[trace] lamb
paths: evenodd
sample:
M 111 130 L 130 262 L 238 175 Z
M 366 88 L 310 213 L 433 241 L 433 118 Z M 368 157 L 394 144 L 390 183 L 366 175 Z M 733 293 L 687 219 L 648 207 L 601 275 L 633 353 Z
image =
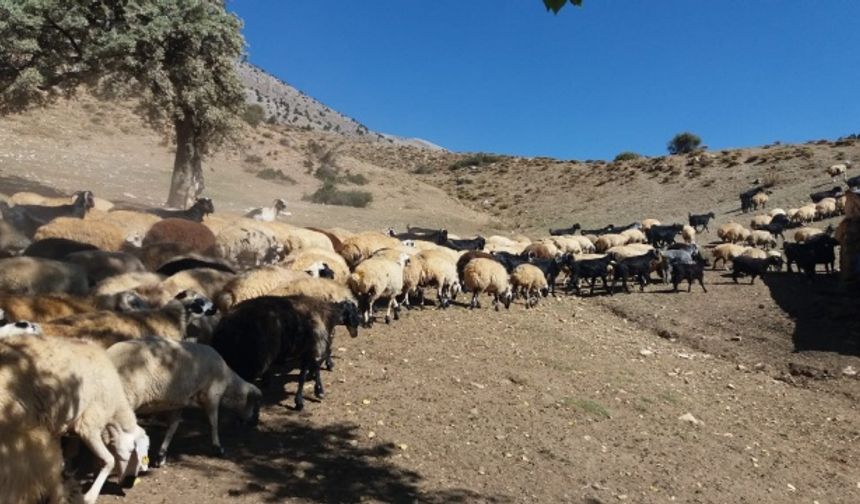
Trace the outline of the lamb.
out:
M 769 198 L 765 191 L 761 191 L 753 195 L 751 200 L 753 208 L 756 210 L 765 208 Z
M 396 298 L 403 290 L 403 273 L 404 267 L 409 259 L 409 255 L 401 253 L 398 261 L 392 261 L 383 257 L 372 257 L 358 264 L 348 279 L 347 283 L 360 301 L 359 306 L 363 314 L 363 320 L 366 325 L 371 325 L 374 315 L 374 303 L 381 298 L 389 298 L 384 319 L 386 324 L 391 323 L 391 313 L 394 308 L 394 320 L 399 319 L 399 305 Z
M 806 205 L 798 209 L 792 217 L 791 215 L 791 221 L 798 224 L 809 223 L 814 221 L 817 215 L 817 210 L 815 204 L 809 204 L 811 205 Z
M 265 222 L 271 222 L 276 220 L 279 215 L 290 216 L 291 212 L 286 211 L 287 206 L 285 201 L 280 198 L 274 200 L 272 206 L 255 208 L 246 213 L 243 217 Z
M 59 217 L 73 217 L 79 219 L 83 219 L 89 209 L 93 208 L 94 204 L 92 191 L 82 191 L 76 194 L 74 203 L 65 205 L 55 206 L 23 205 L 18 205 L 11 207 L 4 203 L 0 203 L 0 212 L 2 212 L 3 219 L 8 221 L 27 236 L 32 237 L 35 233 L 37 228 Z
M 79 314 L 105 310 L 124 312 L 138 311 L 148 308 L 147 304 L 134 292 L 120 292 L 109 295 L 103 295 L 84 297 L 78 297 L 59 295 L 47 295 L 27 296 L 0 294 L 0 310 L 11 320 L 25 320 L 35 322 L 47 322 L 52 320 Z
M 30 257 L 16 257 L 0 259 L 0 290 L 11 294 L 34 295 L 38 294 L 61 293 L 83 296 L 88 292 L 89 288 L 86 273 L 77 265 L 46 259 Z
M 621 232 L 620 235 L 626 238 L 625 244 L 642 243 L 647 243 L 647 238 L 644 232 L 637 228 L 631 228 L 633 229 L 628 229 Z
M 748 275 L 752 278 L 750 284 L 753 284 L 756 277 L 761 276 L 772 266 L 776 267 L 777 269 L 781 268 L 782 262 L 781 257 L 771 256 L 765 259 L 758 259 L 742 256 L 738 256 L 733 261 L 733 265 L 732 278 L 735 283 L 738 283 L 738 277 L 742 275 Z
M 608 254 L 599 258 L 577 259 L 572 256 L 565 257 L 565 265 L 568 269 L 570 273 L 568 280 L 568 286 L 573 285 L 578 295 L 581 295 L 580 283 L 580 279 L 587 279 L 590 283 L 590 294 L 593 295 L 597 278 L 602 279 L 604 288 L 606 288 L 612 296 L 613 292 L 609 289 L 607 278 L 611 270 L 610 268 L 613 263 L 613 257 Z
M 512 289 L 507 272 L 501 264 L 494 260 L 477 257 L 466 263 L 463 273 L 464 283 L 473 294 L 470 304 L 470 310 L 480 306 L 478 298 L 481 293 L 486 293 L 492 295 L 494 309 L 498 312 L 500 299 L 504 304 L 506 309 L 509 308 L 513 295 Z
M 60 217 L 38 228 L 33 236 L 34 240 L 42 240 L 48 238 L 62 238 L 91 245 L 102 250 L 113 251 L 121 250 L 128 235 L 120 228 L 108 222 L 100 221 L 93 221 L 83 224 L 80 219 L 69 217 Z
M 139 472 L 148 470 L 149 439 L 144 430 L 140 427 L 124 393 L 118 373 L 102 348 L 87 342 L 66 340 L 41 336 L 27 335 L 7 338 L 0 343 L 0 395 L 0 408 L 4 413 L 0 423 L 0 451 L 9 455 L 27 447 L 26 463 L 16 460 L 5 461 L 0 468 L 0 482 L 5 502 L 33 502 L 47 496 L 51 502 L 60 502 L 63 493 L 59 488 L 62 463 L 58 438 L 69 431 L 76 434 L 93 453 L 99 463 L 98 473 L 91 487 L 83 497 L 86 504 L 95 503 L 106 480 L 115 469 L 125 487 L 133 484 Z
M 696 237 L 696 230 L 694 226 L 686 225 L 682 227 L 681 233 L 683 241 L 688 244 L 692 244 L 695 243 Z
M 400 245 L 400 241 L 380 233 L 372 232 L 355 234 L 343 241 L 343 247 L 340 253 L 344 258 L 349 266 L 354 268 L 362 261 L 370 257 L 377 251 L 386 248 L 392 248 Z
M 42 325 L 44 335 L 90 340 L 106 348 L 120 341 L 142 338 L 146 336 L 155 335 L 177 340 L 185 339 L 188 324 L 198 318 L 214 315 L 215 309 L 210 300 L 197 294 L 183 291 L 175 299 L 158 309 L 124 313 L 117 313 L 110 311 L 100 311 L 83 313 L 53 320 Z
M 846 173 L 847 171 L 847 163 L 840 163 L 829 166 L 826 170 L 827 175 L 831 176 L 834 183 L 837 183 L 837 177 L 841 176 L 844 181 L 847 177 Z
M 250 271 L 234 278 L 224 285 L 223 289 L 215 298 L 216 305 L 222 311 L 226 311 L 241 302 L 253 298 L 263 296 L 276 289 L 293 281 L 308 277 L 307 273 L 303 271 L 295 271 L 279 266 L 270 266 Z
M 613 247 L 626 245 L 628 241 L 627 237 L 620 234 L 609 233 L 599 236 L 595 244 L 595 248 L 598 253 L 604 253 L 608 250 Z
M 251 268 L 280 262 L 284 257 L 284 245 L 278 241 L 274 234 L 260 229 L 238 225 L 234 225 L 223 228 L 216 238 L 215 251 L 216 255 L 242 268 Z
M 727 270 L 728 262 L 733 260 L 737 257 L 741 256 L 747 249 L 747 247 L 730 243 L 726 243 L 715 246 L 712 252 L 713 260 L 713 269 L 716 269 L 718 261 L 723 261 L 723 267 Z
M 709 232 L 708 224 L 711 219 L 715 219 L 715 215 L 714 212 L 710 212 L 706 214 L 698 214 L 696 215 L 688 213 L 688 221 L 689 225 L 693 227 L 698 232 L 700 227 L 701 229 Z
M 286 257 L 282 264 L 286 268 L 298 271 L 305 271 L 311 267 L 316 263 L 322 263 L 332 270 L 334 276 L 334 280 L 345 284 L 350 271 L 346 262 L 342 256 L 332 251 L 323 249 L 313 248 L 307 248 L 295 251 Z
M 613 274 L 613 281 L 609 292 L 614 292 L 615 285 L 619 277 L 622 279 L 623 287 L 628 294 L 630 292 L 627 283 L 628 277 L 635 277 L 640 286 L 640 291 L 644 291 L 644 287 L 648 282 L 648 278 L 654 262 L 660 260 L 660 255 L 656 250 L 652 250 L 643 255 L 629 258 L 619 261 L 615 266 Z
M 762 246 L 765 250 L 777 247 L 777 242 L 770 232 L 765 230 L 756 230 L 751 232 L 750 236 L 747 239 L 747 243 L 752 246 Z
M 750 231 L 746 230 L 743 226 L 737 223 L 732 222 L 721 225 L 718 229 L 717 232 L 718 237 L 725 243 L 735 243 L 745 241 L 750 235 Z
M 641 230 L 647 233 L 653 226 L 662 224 L 659 220 L 651 218 L 647 218 L 642 220 L 641 225 Z
M 678 285 L 682 280 L 686 280 L 688 283 L 688 293 L 691 292 L 693 280 L 697 280 L 706 294 L 707 292 L 703 282 L 705 264 L 701 262 L 695 262 L 691 263 L 678 263 L 672 266 L 671 280 L 674 292 L 678 292 Z
M 541 270 L 537 267 L 531 264 L 526 263 L 518 266 L 514 269 L 510 276 L 513 291 L 515 295 L 522 294 L 526 301 L 526 308 L 530 308 L 538 304 L 539 296 L 547 296 L 549 292 L 549 287 L 546 278 Z
M 581 229 L 580 224 L 576 223 L 571 227 L 567 228 L 555 229 L 550 229 L 549 232 L 551 236 L 574 235 L 577 230 Z
M 324 394 L 319 361 L 329 358 L 334 329 L 338 325 L 345 325 L 351 337 L 356 337 L 361 320 L 358 307 L 352 302 L 332 303 L 304 296 L 279 297 L 266 296 L 244 301 L 222 318 L 214 332 L 212 346 L 241 378 L 252 383 L 260 377 L 264 383 L 269 381 L 273 366 L 297 359 L 300 370 L 295 401 L 296 411 L 304 408 L 303 387 L 309 371 L 315 380 L 314 395 L 321 398 Z
M 420 286 L 435 286 L 437 289 L 437 298 L 438 306 L 442 308 L 446 308 L 452 299 L 455 299 L 460 290 L 460 284 L 457 272 L 456 262 L 446 252 L 428 250 L 420 252 L 417 256 L 419 257 L 418 261 L 421 265 Z
M 182 408 L 195 406 L 204 409 L 210 424 L 212 450 L 218 457 L 224 454 L 218 431 L 219 408 L 236 412 L 242 421 L 255 425 L 258 421 L 261 393 L 257 387 L 243 380 L 229 367 L 215 349 L 207 345 L 186 341 L 175 341 L 159 337 L 148 337 L 143 339 L 119 342 L 107 349 L 107 355 L 118 371 L 123 389 L 131 407 L 139 414 L 170 412 L 168 428 L 153 465 L 157 467 L 164 465 L 168 448 L 181 420 Z
M 154 224 L 146 234 L 143 241 L 144 246 L 160 243 L 179 243 L 189 245 L 190 251 L 208 254 L 215 250 L 216 236 L 204 225 L 190 220 L 175 218 L 168 218 Z
M 90 287 L 109 277 L 125 273 L 145 272 L 146 268 L 136 256 L 123 252 L 107 252 L 99 250 L 77 252 L 67 255 L 62 261 L 77 265 L 86 273 Z
M 5 257 L 11 257 L 20 255 L 32 244 L 31 240 L 6 221 L 0 220 L 0 258 Z
M 198 198 L 192 206 L 185 210 L 163 209 L 153 208 L 146 211 L 163 219 L 178 219 L 187 220 L 198 223 L 202 223 L 205 216 L 214 212 L 214 206 L 211 198 Z
M 770 215 L 765 214 L 763 215 L 758 215 L 754 216 L 750 222 L 750 228 L 754 230 L 762 229 L 766 226 L 772 221 L 773 217 Z
M 824 198 L 815 205 L 817 217 L 820 219 L 831 217 L 837 215 L 836 198 Z

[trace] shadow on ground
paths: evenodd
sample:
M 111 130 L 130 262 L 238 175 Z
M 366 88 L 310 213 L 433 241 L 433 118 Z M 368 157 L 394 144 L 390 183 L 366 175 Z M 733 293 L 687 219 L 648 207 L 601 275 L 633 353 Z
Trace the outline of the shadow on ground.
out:
M 21 177 L 0 172 L 0 192 L 9 195 L 24 191 L 33 192 L 50 197 L 57 197 L 66 196 L 66 194 L 60 192 L 52 187 L 44 185 L 36 181 L 26 179 Z

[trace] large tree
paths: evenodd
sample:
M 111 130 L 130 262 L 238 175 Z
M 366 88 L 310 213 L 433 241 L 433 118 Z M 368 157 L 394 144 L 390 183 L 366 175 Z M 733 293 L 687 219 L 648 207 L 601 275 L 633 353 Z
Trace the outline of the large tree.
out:
M 72 94 L 82 87 L 103 95 L 133 96 L 139 99 L 140 111 L 153 125 L 173 128 L 177 146 L 168 205 L 187 207 L 204 189 L 202 157 L 234 131 L 234 122 L 244 108 L 244 94 L 235 67 L 244 50 L 240 19 L 226 11 L 222 0 L 0 0 L 0 111 L 19 110 L 47 102 L 59 96 Z

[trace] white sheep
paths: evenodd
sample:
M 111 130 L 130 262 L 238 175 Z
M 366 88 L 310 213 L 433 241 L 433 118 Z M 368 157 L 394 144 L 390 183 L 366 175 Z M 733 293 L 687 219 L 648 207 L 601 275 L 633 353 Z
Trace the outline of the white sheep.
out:
M 284 256 L 284 246 L 271 231 L 257 227 L 245 226 L 237 224 L 223 228 L 216 237 L 215 251 L 217 256 L 241 268 L 252 268 L 267 264 L 273 264 L 279 262 Z
M 456 297 L 459 293 L 461 288 L 457 271 L 457 260 L 452 258 L 448 253 L 441 251 L 437 251 L 427 250 L 417 254 L 421 266 L 420 283 L 421 286 L 435 286 L 437 289 L 437 298 L 438 306 L 443 307 L 447 307 L 452 299 L 456 299 Z
M 769 231 L 763 230 L 753 230 L 750 234 L 746 241 L 750 245 L 756 247 L 761 246 L 766 250 L 770 248 L 775 248 L 777 245 L 777 241 Z
M 8 293 L 30 295 L 53 293 L 65 293 L 82 296 L 88 292 L 89 285 L 86 273 L 83 269 L 76 265 L 58 261 L 33 257 L 14 257 L 12 258 L 0 259 L 0 290 Z
M 514 294 L 521 294 L 526 301 L 526 309 L 537 305 L 540 296 L 547 296 L 549 288 L 546 278 L 542 270 L 536 266 L 528 263 L 524 263 L 515 267 L 511 273 L 510 280 Z
M 269 222 L 275 221 L 279 215 L 287 216 L 292 215 L 291 212 L 286 211 L 287 206 L 285 200 L 279 198 L 274 200 L 270 207 L 263 207 L 255 208 L 247 212 L 244 217 L 253 219 L 258 221 Z
M 731 243 L 723 243 L 723 244 L 716 245 L 712 251 L 713 261 L 713 267 L 715 270 L 717 266 L 717 262 L 722 261 L 724 269 L 728 270 L 728 262 L 741 255 L 748 250 L 748 247 Z
M 117 371 L 102 348 L 87 342 L 28 335 L 8 338 L 0 342 L 0 362 L 9 363 L 0 368 L 0 411 L 4 412 L 0 424 L 0 450 L 7 455 L 23 448 L 47 450 L 23 454 L 17 459 L 0 461 L 0 479 L 4 502 L 33 502 L 40 499 L 25 499 L 40 490 L 47 491 L 53 502 L 59 502 L 61 490 L 57 490 L 63 458 L 59 455 L 59 436 L 69 432 L 76 434 L 95 456 L 99 463 L 97 475 L 91 487 L 84 496 L 84 503 L 95 504 L 104 483 L 115 469 L 122 482 L 134 481 L 139 471 L 148 470 L 149 439 L 143 429 L 138 426 L 135 414 L 128 402 Z
M 500 299 L 504 304 L 506 309 L 509 308 L 513 295 L 512 287 L 510 283 L 508 274 L 504 267 L 495 260 L 483 258 L 474 258 L 467 263 L 463 271 L 463 278 L 466 286 L 473 294 L 470 304 L 470 308 L 481 307 L 478 298 L 481 293 L 486 293 L 493 296 L 493 306 L 498 312 Z
M 89 221 L 83 224 L 81 219 L 70 217 L 59 217 L 38 228 L 34 236 L 34 240 L 40 240 L 50 238 L 62 238 L 88 244 L 106 251 L 120 251 L 130 234 L 114 224 L 103 220 Z
M 321 278 L 307 277 L 288 283 L 269 293 L 268 296 L 286 296 L 303 295 L 331 302 L 338 302 L 349 301 L 357 304 L 357 301 L 352 291 L 344 284 L 328 278 Z
M 226 311 L 242 301 L 266 295 L 270 292 L 291 282 L 309 276 L 305 271 L 294 271 L 281 266 L 268 266 L 247 272 L 234 278 L 225 284 L 221 291 L 215 298 L 215 302 L 220 311 Z M 319 276 L 318 273 L 310 276 Z
M 688 244 L 694 244 L 696 241 L 696 231 L 694 227 L 689 225 L 685 225 L 682 227 L 681 234 L 684 242 Z
M 394 319 L 399 319 L 399 305 L 396 298 L 403 290 L 403 270 L 409 259 L 409 255 L 401 253 L 398 261 L 392 261 L 384 257 L 372 257 L 363 261 L 355 267 L 354 271 L 348 278 L 347 283 L 360 301 L 360 307 L 363 312 L 363 319 L 365 324 L 370 324 L 374 316 L 374 302 L 381 298 L 388 298 L 385 320 L 386 325 L 391 322 L 391 313 L 394 308 Z
M 800 243 L 807 241 L 814 236 L 822 234 L 824 231 L 820 229 L 812 227 L 803 227 L 795 231 L 794 236 L 795 242 Z
M 842 163 L 836 164 L 830 166 L 824 171 L 830 176 L 835 184 L 837 182 L 837 178 L 841 176 L 843 180 L 847 178 L 847 165 L 850 162 L 846 162 Z
M 817 215 L 817 209 L 815 204 L 809 204 L 802 207 L 800 207 L 794 215 L 790 217 L 792 222 L 797 223 L 809 223 L 814 221 Z
M 257 387 L 243 380 L 227 366 L 223 359 L 211 346 L 187 341 L 175 341 L 159 337 L 148 337 L 143 339 L 117 343 L 107 350 L 108 356 L 118 370 L 125 394 L 132 408 L 139 414 L 170 412 L 168 428 L 153 465 L 157 467 L 165 463 L 167 450 L 180 422 L 183 408 L 195 406 L 204 409 L 210 424 L 212 447 L 216 455 L 223 455 L 218 430 L 219 407 L 238 413 L 240 419 L 255 424 L 258 418 L 261 393 Z
M 645 234 L 642 230 L 633 228 L 621 232 L 620 235 L 626 237 L 626 244 L 647 243 L 647 238 Z

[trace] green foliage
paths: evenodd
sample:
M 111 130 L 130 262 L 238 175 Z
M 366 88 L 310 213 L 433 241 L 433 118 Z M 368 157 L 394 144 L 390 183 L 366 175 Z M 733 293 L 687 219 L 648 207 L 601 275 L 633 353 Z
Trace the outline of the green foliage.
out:
M 256 128 L 263 120 L 265 116 L 264 108 L 258 104 L 247 104 L 242 114 L 242 119 L 252 127 Z
M 482 153 L 476 155 L 472 155 L 451 164 L 449 169 L 454 170 L 466 167 L 475 166 L 479 166 L 496 162 L 503 159 L 499 156 Z
M 682 154 L 686 154 L 695 151 L 701 144 L 701 138 L 693 133 L 688 132 L 684 132 L 675 135 L 668 143 L 667 148 L 669 153 L 673 155 Z
M 622 152 L 615 156 L 614 161 L 625 161 L 636 160 L 642 157 L 637 153 L 629 151 L 624 151 L 626 152 Z
M 256 177 L 265 180 L 285 184 L 294 185 L 298 182 L 294 178 L 284 173 L 281 169 L 266 168 L 256 173 Z
M 326 181 L 319 189 L 309 196 L 302 198 L 313 203 L 363 208 L 368 206 L 372 202 L 373 198 L 372 194 L 366 191 L 346 190 L 340 190 L 334 182 Z
M 572 5 L 581 6 L 583 0 L 543 0 L 545 6 L 548 11 L 552 11 L 556 15 L 568 2 Z

